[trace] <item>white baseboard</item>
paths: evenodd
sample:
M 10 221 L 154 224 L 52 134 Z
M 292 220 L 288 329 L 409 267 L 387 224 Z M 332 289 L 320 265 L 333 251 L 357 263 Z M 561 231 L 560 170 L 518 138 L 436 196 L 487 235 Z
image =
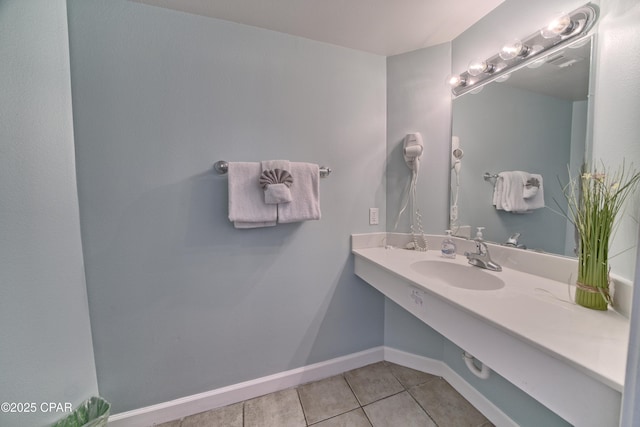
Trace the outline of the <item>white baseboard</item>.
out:
M 142 408 L 112 415 L 109 419 L 108 427 L 146 427 L 165 422 L 178 419 L 201 412 L 221 407 L 328 377 L 384 360 L 442 377 L 456 390 L 498 427 L 514 427 L 518 425 L 492 403 L 470 385 L 444 362 L 382 346 L 322 362 L 264 377 Z
M 319 380 L 370 364 L 384 360 L 384 347 L 381 346 L 322 362 L 217 389 L 138 409 L 113 415 L 109 417 L 108 427 L 145 427 L 185 417 L 194 414 L 228 405 L 313 381 Z
M 387 361 L 442 377 L 457 391 L 477 409 L 494 424 L 498 427 L 517 427 L 517 424 L 483 395 L 480 393 L 443 361 L 433 359 L 409 353 L 388 347 L 384 347 L 384 359 Z

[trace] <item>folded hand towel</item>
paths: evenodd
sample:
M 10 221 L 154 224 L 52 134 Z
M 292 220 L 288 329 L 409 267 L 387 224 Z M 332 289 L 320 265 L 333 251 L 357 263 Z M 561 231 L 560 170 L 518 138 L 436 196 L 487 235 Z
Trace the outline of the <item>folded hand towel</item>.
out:
M 262 172 L 266 171 L 264 170 L 269 170 L 278 169 L 290 171 L 290 161 L 286 160 L 265 160 L 261 161 Z
M 524 186 L 528 177 L 528 173 L 519 171 L 513 171 L 509 172 L 503 172 L 506 185 L 504 188 L 509 190 L 504 192 L 502 201 L 503 207 L 505 211 L 517 211 L 526 210 L 524 207 L 524 200 L 523 196 Z
M 275 205 L 280 204 L 288 203 L 292 201 L 292 197 L 290 189 L 286 184 L 282 183 L 277 183 L 275 184 L 270 184 L 265 188 L 264 193 L 265 204 Z
M 541 175 L 535 174 L 530 174 L 525 184 L 525 189 L 524 187 L 523 195 L 524 199 L 530 199 L 536 195 L 541 185 L 542 179 Z
M 493 204 L 497 209 L 501 210 L 503 209 L 502 205 L 502 201 L 504 190 L 504 176 L 498 175 L 494 187 L 493 200 Z
M 525 195 L 533 193 L 530 197 L 525 197 L 524 201 L 525 203 L 525 209 L 528 211 L 545 207 L 544 195 L 543 184 L 543 179 L 542 175 L 538 174 L 529 174 L 529 180 L 534 179 L 538 181 L 538 187 L 532 186 L 531 185 L 531 189 L 528 193 L 526 186 L 524 192 Z
M 503 210 L 508 212 L 521 213 L 544 207 L 544 199 L 542 183 L 542 176 L 538 174 L 531 174 L 521 171 L 506 171 L 498 174 L 494 190 L 493 201 L 496 209 Z M 534 191 L 525 187 L 531 178 L 537 179 L 539 183 L 539 187 Z
M 292 198 L 291 192 L 289 188 L 292 183 L 290 172 L 290 162 L 286 160 L 270 160 L 266 161 L 261 161 L 262 174 L 260 178 L 260 183 L 264 191 L 264 200 L 266 204 L 274 204 L 287 203 L 291 202 Z
M 292 201 L 288 203 L 277 205 L 279 223 L 287 223 L 308 220 L 316 220 L 320 219 L 321 215 L 319 199 L 319 168 L 316 164 L 292 162 L 290 171 L 293 178 L 293 183 L 291 187 Z
M 259 179 L 261 172 L 261 167 L 260 163 L 254 162 L 230 162 L 228 170 L 229 216 L 229 220 L 233 222 L 236 228 L 252 228 L 276 225 L 277 217 L 277 205 L 268 205 L 264 203 L 264 198 L 263 191 L 259 184 Z

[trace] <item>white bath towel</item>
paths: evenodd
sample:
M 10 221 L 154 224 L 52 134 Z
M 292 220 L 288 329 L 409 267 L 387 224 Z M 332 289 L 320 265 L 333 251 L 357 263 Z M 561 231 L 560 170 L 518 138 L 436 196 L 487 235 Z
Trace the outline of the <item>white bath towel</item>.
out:
M 263 160 L 262 162 L 261 160 L 262 173 L 266 170 L 281 169 L 290 171 L 290 161 L 286 160 Z
M 278 223 L 287 223 L 308 220 L 319 220 L 321 217 L 319 194 L 319 166 L 316 164 L 296 162 L 291 162 L 291 167 L 290 171 L 293 177 L 293 183 L 291 187 L 292 201 L 289 203 L 277 205 Z
M 544 197 L 542 176 L 538 174 L 531 174 L 527 172 L 519 171 L 507 171 L 499 173 L 494 190 L 493 199 L 493 203 L 496 209 L 516 213 L 524 213 L 544 207 Z M 539 182 L 539 186 L 536 191 L 532 191 L 526 187 L 527 183 L 531 178 L 536 178 Z
M 236 228 L 255 228 L 276 225 L 277 215 L 277 205 L 268 205 L 264 203 L 264 196 L 263 191 L 259 184 L 259 178 L 262 170 L 259 162 L 230 162 L 228 170 L 228 188 L 229 198 L 228 202 L 229 220 L 233 222 Z

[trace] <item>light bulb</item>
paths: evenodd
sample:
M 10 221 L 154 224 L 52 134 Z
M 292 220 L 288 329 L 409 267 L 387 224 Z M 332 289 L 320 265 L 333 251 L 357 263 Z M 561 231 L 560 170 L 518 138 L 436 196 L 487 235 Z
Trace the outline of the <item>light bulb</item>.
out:
M 570 15 L 565 15 L 553 20 L 548 26 L 542 29 L 540 33 L 544 38 L 548 39 L 560 36 L 569 34 L 573 30 L 575 26 L 575 22 L 571 20 Z
M 449 85 L 453 88 L 461 86 L 463 86 L 466 84 L 466 80 L 459 75 L 452 75 L 447 78 L 447 84 Z
M 495 66 L 492 64 L 490 64 L 485 61 L 477 59 L 474 59 L 469 63 L 467 72 L 468 71 L 469 75 L 473 76 L 477 76 L 483 73 L 491 73 L 495 70 Z
M 509 60 L 513 59 L 517 57 L 526 57 L 530 52 L 530 48 L 524 44 L 521 40 L 517 39 L 504 45 L 501 50 L 499 54 L 500 58 L 504 60 Z

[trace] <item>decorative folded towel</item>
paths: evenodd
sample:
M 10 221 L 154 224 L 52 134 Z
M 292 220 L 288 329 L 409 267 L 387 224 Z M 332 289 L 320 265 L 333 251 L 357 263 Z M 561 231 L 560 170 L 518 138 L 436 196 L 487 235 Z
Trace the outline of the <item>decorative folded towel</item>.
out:
M 263 160 L 262 162 L 261 160 L 262 173 L 266 170 L 281 169 L 290 171 L 290 161 L 286 160 Z
M 272 170 L 264 170 L 260 177 L 259 182 L 264 191 L 265 201 L 266 204 L 273 204 L 286 203 L 291 202 L 292 198 L 289 188 L 293 184 L 293 179 L 289 171 L 277 168 Z
M 499 173 L 494 190 L 493 199 L 493 204 L 497 209 L 515 213 L 522 213 L 544 207 L 544 200 L 542 175 L 536 174 L 532 174 L 521 171 L 506 171 Z M 534 184 L 538 184 L 537 188 Z
M 526 182 L 523 192 L 523 199 L 530 199 L 536 195 L 538 191 L 542 184 L 542 176 L 538 174 L 529 174 L 529 177 Z
M 287 223 L 308 220 L 319 220 L 321 216 L 319 197 L 319 167 L 317 164 L 292 162 L 290 171 L 293 178 L 293 184 L 290 188 L 293 200 L 289 203 L 277 205 L 279 223 Z
M 529 178 L 525 184 L 525 188 L 523 192 L 526 211 L 529 211 L 545 207 L 544 195 L 543 180 L 542 175 L 538 174 L 529 174 Z M 537 187 L 534 185 L 537 183 Z M 529 196 L 527 195 L 532 194 Z
M 292 201 L 292 197 L 290 189 L 289 189 L 293 182 L 293 179 L 290 172 L 291 167 L 289 161 L 285 160 L 269 160 L 261 162 L 262 173 L 260 177 L 260 184 L 264 191 L 264 200 L 266 204 L 273 204 L 288 203 Z
M 229 220 L 233 222 L 235 228 L 255 228 L 276 225 L 277 217 L 277 205 L 268 205 L 264 203 L 264 197 L 263 192 L 259 184 L 259 179 L 261 172 L 261 167 L 260 163 L 254 162 L 230 162 L 228 170 L 228 187 L 229 199 L 228 204 L 229 216 Z

